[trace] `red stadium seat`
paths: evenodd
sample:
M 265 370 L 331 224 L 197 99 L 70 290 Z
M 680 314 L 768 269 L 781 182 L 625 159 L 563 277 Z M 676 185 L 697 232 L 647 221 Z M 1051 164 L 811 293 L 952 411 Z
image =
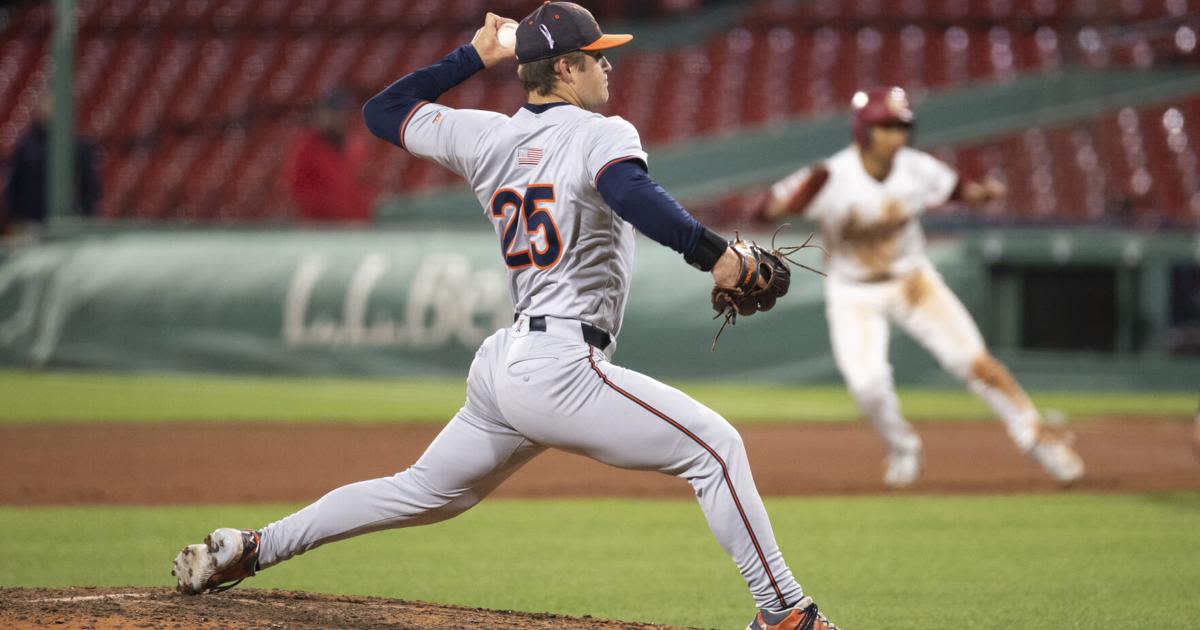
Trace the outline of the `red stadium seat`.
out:
M 172 97 L 179 91 L 186 91 L 191 87 L 181 82 L 186 70 L 190 67 L 198 53 L 199 46 L 193 37 L 180 37 L 170 41 L 163 41 L 152 65 L 130 109 L 132 118 L 128 132 L 135 137 L 148 137 L 154 135 L 163 125 L 166 111 Z
M 484 10 L 515 16 L 529 9 L 522 0 L 415 0 L 404 2 L 348 0 L 78 0 L 80 35 L 75 72 L 80 128 L 106 147 L 104 215 L 179 216 L 200 220 L 246 217 L 268 218 L 291 212 L 278 196 L 263 193 L 277 177 L 282 138 L 295 131 L 300 117 L 322 93 L 341 86 L 364 98 L 415 66 L 432 62 L 470 36 Z M 674 51 L 633 48 L 617 57 L 614 86 L 607 112 L 631 119 L 648 144 L 672 142 L 841 109 L 862 85 L 901 84 L 916 92 L 1043 71 L 1081 60 L 1095 66 L 1200 62 L 1200 49 L 1182 32 L 1114 46 L 1105 34 L 1109 27 L 1147 20 L 1184 17 L 1191 3 L 1181 0 L 763 0 L 745 8 L 742 22 Z M 962 169 L 997 174 L 1009 180 L 1015 212 L 1026 219 L 1040 211 L 1081 219 L 1110 217 L 1122 206 L 1148 218 L 1154 205 L 1172 219 L 1192 212 L 1200 106 L 1195 99 L 1176 105 L 1177 128 L 1163 127 L 1167 108 L 1100 117 L 1067 127 L 1031 131 L 992 143 L 946 150 Z M 0 38 L 0 156 L 10 152 L 45 87 L 51 12 L 48 2 L 18 7 Z M 440 187 L 458 179 L 372 139 L 371 150 L 381 167 L 371 175 L 386 194 Z M 454 106 L 516 111 L 524 96 L 509 67 L 477 77 L 442 98 Z M 602 20 L 670 17 L 704 2 L 597 0 L 589 5 Z
M 244 130 L 235 128 L 227 131 L 221 135 L 207 138 L 205 147 L 199 151 L 194 172 L 183 185 L 181 211 L 184 216 L 199 220 L 223 216 L 220 194 L 222 183 L 231 178 L 233 166 L 239 159 L 247 144 L 247 135 Z
M 296 97 L 317 96 L 339 87 L 345 87 L 343 80 L 346 69 L 358 65 L 366 46 L 365 40 L 358 36 L 345 36 L 325 40 L 325 45 L 307 71 L 300 77 Z
M 789 74 L 789 113 L 793 115 L 805 112 L 819 110 L 817 104 L 832 100 L 828 88 L 823 92 L 812 89 L 818 72 L 817 61 L 813 56 L 817 49 L 813 44 L 813 36 L 809 31 L 792 29 L 791 33 L 795 39 L 793 47 L 794 53 Z M 826 99 L 821 98 L 824 93 Z
M 875 82 L 880 85 L 900 85 L 913 86 L 915 77 L 918 85 L 923 71 L 924 61 L 923 40 L 924 34 L 917 28 L 907 25 L 900 29 L 889 29 L 882 32 L 882 46 L 877 54 Z
M 255 4 L 253 0 L 221 0 L 220 4 L 215 8 L 212 18 L 212 24 L 218 31 L 229 31 L 246 21 Z
M 106 114 L 112 122 L 111 132 L 126 137 L 132 136 L 135 132 L 133 120 L 134 106 L 141 94 L 144 79 L 149 73 L 155 59 L 161 52 L 160 47 L 163 41 L 146 37 L 130 38 L 126 47 L 118 52 L 121 62 L 114 67 L 114 72 L 109 78 L 110 89 L 104 98 L 104 104 L 107 109 Z
M 841 68 L 839 62 L 842 52 L 841 37 L 834 29 L 822 28 L 813 33 L 811 42 L 812 50 L 810 60 L 814 68 L 809 75 L 808 87 L 813 104 L 813 111 L 827 111 L 844 106 L 845 98 L 840 97 L 834 78 Z M 844 80 L 842 91 L 849 82 Z
M 1168 105 L 1151 106 L 1138 110 L 1128 108 L 1083 121 L 1047 129 L 1036 128 L 979 144 L 955 148 L 953 156 L 962 175 L 972 177 L 987 172 L 1009 185 L 1008 211 L 1015 218 L 1043 221 L 1108 221 L 1149 226 L 1195 224 L 1200 204 L 1200 165 L 1196 149 L 1199 132 L 1193 118 L 1200 113 L 1200 96 Z
M 945 22 L 951 22 L 960 21 L 967 17 L 971 4 L 969 0 L 927 0 L 929 11 L 928 16 L 934 20 Z
M 1047 131 L 1046 136 L 1047 147 L 1050 153 L 1049 164 L 1053 178 L 1055 206 L 1052 213 L 1056 219 L 1079 220 L 1086 219 L 1088 210 L 1086 202 L 1087 183 L 1090 176 L 1094 178 L 1095 174 L 1089 167 L 1087 145 L 1076 138 L 1074 127 L 1057 127 Z
M 78 45 L 79 53 L 75 68 L 75 77 L 74 96 L 76 104 L 76 115 L 81 130 L 86 134 L 92 136 L 100 136 L 99 131 L 92 126 L 92 114 L 97 103 L 99 92 L 104 88 L 104 78 L 110 70 L 111 66 L 109 62 L 115 50 L 115 40 L 111 37 L 99 36 L 81 37 Z
M 348 29 L 357 27 L 363 24 L 369 0 L 343 0 L 334 3 L 329 14 L 327 14 L 326 19 L 335 32 L 343 33 Z
M 1059 47 L 1059 33 L 1050 26 L 1042 26 L 1031 32 L 1027 30 L 1016 35 L 1013 48 L 1014 62 L 1018 70 L 1022 72 L 1053 69 L 1059 66 L 1061 62 L 1061 55 Z
M 884 54 L 884 36 L 877 28 L 865 27 L 854 33 L 853 46 L 847 49 L 847 54 L 842 58 L 843 64 L 850 65 L 851 71 L 843 74 L 849 78 L 852 84 L 846 85 L 842 82 L 834 82 L 840 100 L 847 102 L 852 95 L 863 86 L 879 85 Z
M 1155 189 L 1160 207 L 1167 221 L 1179 218 L 1186 214 L 1191 191 L 1183 189 L 1184 175 L 1181 171 L 1181 161 L 1178 154 L 1172 148 L 1172 137 L 1175 145 L 1181 152 L 1187 148 L 1187 138 L 1183 131 L 1184 119 L 1181 111 L 1176 106 L 1150 108 L 1142 112 L 1142 121 L 1144 127 L 1149 168 L 1155 181 Z
M 753 37 L 747 29 L 735 29 L 722 38 L 713 40 L 704 52 L 707 58 L 707 73 L 693 76 L 694 84 L 688 88 L 697 92 L 695 116 L 697 123 L 694 131 L 707 135 L 718 133 L 735 126 L 739 120 L 743 94 L 746 89 L 746 77 L 749 70 L 749 53 L 753 45 Z M 701 83 L 706 89 L 700 90 Z
M 109 0 L 77 0 L 76 7 L 77 22 L 76 23 L 77 28 L 81 33 L 96 26 L 101 15 Z
M 4 56 L 0 64 L 0 85 L 8 88 L 0 92 L 0 126 L 0 155 L 7 156 L 32 118 L 37 96 L 41 92 L 48 61 L 45 55 L 45 40 L 35 40 L 31 38 L 12 39 L 4 49 Z
M 1000 78 L 1011 78 L 1017 73 L 1014 36 L 1010 30 L 1002 26 L 994 26 L 987 31 L 987 44 L 988 70 L 993 77 Z
M 101 200 L 101 216 L 115 218 L 135 218 L 133 192 L 140 174 L 147 169 L 152 160 L 150 150 L 144 147 L 136 147 L 127 151 L 113 151 L 109 153 L 109 159 L 104 168 L 104 194 Z
M 796 36 L 791 29 L 776 27 L 767 32 L 756 32 L 748 66 L 748 74 L 744 91 L 742 124 L 754 125 L 782 120 L 791 114 L 790 88 L 788 79 L 795 61 Z

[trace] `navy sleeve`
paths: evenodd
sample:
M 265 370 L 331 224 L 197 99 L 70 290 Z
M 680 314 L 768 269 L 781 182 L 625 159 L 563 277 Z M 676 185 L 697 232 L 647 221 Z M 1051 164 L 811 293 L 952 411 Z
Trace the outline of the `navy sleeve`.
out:
M 599 174 L 597 187 L 605 201 L 615 212 L 651 239 L 684 255 L 688 262 L 706 271 L 711 268 L 725 248 L 725 242 L 702 225 L 659 185 L 650 178 L 641 160 L 627 160 L 610 165 Z M 708 241 L 720 242 L 719 251 L 711 251 L 717 248 Z
M 366 102 L 363 108 L 363 115 L 367 127 L 377 137 L 402 147 L 401 127 L 411 112 L 423 102 L 434 101 L 444 93 L 484 68 L 484 64 L 473 46 L 466 44 L 456 49 L 437 63 L 413 72 L 396 81 Z

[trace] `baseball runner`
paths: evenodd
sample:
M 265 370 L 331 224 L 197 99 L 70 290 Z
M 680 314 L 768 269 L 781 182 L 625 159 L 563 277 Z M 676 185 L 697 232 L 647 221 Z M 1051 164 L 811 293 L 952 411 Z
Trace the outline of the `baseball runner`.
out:
M 902 417 L 887 354 L 891 321 L 933 353 L 945 370 L 966 382 L 970 390 L 981 397 L 1003 423 L 1016 446 L 1043 466 L 1059 483 L 1068 484 L 1080 478 L 1085 467 L 1064 434 L 1048 429 L 1030 399 L 1004 366 L 990 354 L 973 320 L 924 253 L 924 236 L 918 221 L 921 213 L 955 199 L 974 205 L 1005 195 L 1005 189 L 997 180 L 961 181 L 953 169 L 932 156 L 907 146 L 915 119 L 903 89 L 891 87 L 856 93 L 853 100 L 853 144 L 822 162 L 805 167 L 773 185 L 762 209 L 766 219 L 799 213 L 819 222 L 828 254 L 826 292 L 828 321 L 836 363 L 858 406 L 883 439 L 888 450 L 884 481 L 890 488 L 913 485 L 920 473 L 922 442 L 910 424 Z
M 189 595 L 225 589 L 245 578 L 323 544 L 379 530 L 428 524 L 451 518 L 476 505 L 517 469 L 548 448 L 559 448 L 626 469 L 652 470 L 685 478 L 692 485 L 712 532 L 742 573 L 759 609 L 749 628 L 834 629 L 794 578 L 777 545 L 737 431 L 719 415 L 677 390 L 611 362 L 629 290 L 635 230 L 680 252 L 689 264 L 712 274 L 718 292 L 731 292 L 740 306 L 758 291 L 766 308 L 787 286 L 765 289 L 787 275 L 768 271 L 770 254 L 742 242 L 731 244 L 700 224 L 650 178 L 637 130 L 625 120 L 591 112 L 607 102 L 609 63 L 602 51 L 631 41 L 631 35 L 605 35 L 587 9 L 570 2 L 546 2 L 518 24 L 514 49 L 500 46 L 497 33 L 513 21 L 490 14 L 471 42 L 434 64 L 401 78 L 365 104 L 364 116 L 372 133 L 418 156 L 440 164 L 467 178 L 497 235 L 516 314 L 513 326 L 499 330 L 481 344 L 468 373 L 466 402 L 412 467 L 396 475 L 342 486 L 295 513 L 258 530 L 217 529 L 201 543 L 185 547 L 173 561 L 178 591 Z M 451 108 L 434 103 L 442 92 L 515 54 L 529 102 L 513 115 Z

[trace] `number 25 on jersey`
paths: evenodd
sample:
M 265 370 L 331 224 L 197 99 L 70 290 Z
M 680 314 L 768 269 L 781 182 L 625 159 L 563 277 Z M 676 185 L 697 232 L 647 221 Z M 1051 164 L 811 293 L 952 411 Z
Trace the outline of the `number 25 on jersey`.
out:
M 561 236 L 547 206 L 555 201 L 553 184 L 533 184 L 527 187 L 524 196 L 515 190 L 508 188 L 498 190 L 491 199 L 490 206 L 492 217 L 497 219 L 506 218 L 502 235 L 502 253 L 509 269 L 520 269 L 532 265 L 538 269 L 547 269 L 554 266 L 560 259 L 562 250 Z M 529 246 L 516 251 L 518 233 L 523 223 Z

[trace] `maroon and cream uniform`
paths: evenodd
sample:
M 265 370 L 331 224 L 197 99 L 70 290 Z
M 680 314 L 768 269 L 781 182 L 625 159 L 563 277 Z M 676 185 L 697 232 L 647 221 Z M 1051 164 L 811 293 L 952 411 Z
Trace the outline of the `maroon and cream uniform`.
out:
M 991 356 L 973 319 L 945 283 L 925 253 L 925 238 L 918 220 L 923 213 L 954 198 L 960 181 L 954 169 L 926 153 L 905 146 L 896 153 L 889 173 L 881 182 L 866 171 L 856 143 L 823 162 L 799 170 L 771 188 L 771 203 L 819 222 L 828 254 L 827 315 L 836 363 L 859 407 L 887 443 L 890 453 L 920 453 L 921 441 L 901 413 L 887 353 L 892 322 L 928 349 L 945 369 L 966 382 L 1003 421 L 1012 440 L 1023 452 L 1032 450 L 1039 437 L 1040 416 L 1030 400 L 1005 367 Z
M 773 186 L 771 195 L 792 201 L 792 210 L 820 222 L 825 244 L 831 255 L 828 265 L 829 273 L 845 280 L 862 281 L 878 281 L 909 274 L 926 263 L 924 234 L 917 219 L 927 210 L 943 205 L 950 199 L 958 183 L 958 176 L 952 168 L 929 154 L 910 148 L 900 148 L 894 159 L 892 171 L 884 181 L 878 181 L 863 168 L 857 147 L 852 145 L 836 154 L 823 163 L 796 172 Z

